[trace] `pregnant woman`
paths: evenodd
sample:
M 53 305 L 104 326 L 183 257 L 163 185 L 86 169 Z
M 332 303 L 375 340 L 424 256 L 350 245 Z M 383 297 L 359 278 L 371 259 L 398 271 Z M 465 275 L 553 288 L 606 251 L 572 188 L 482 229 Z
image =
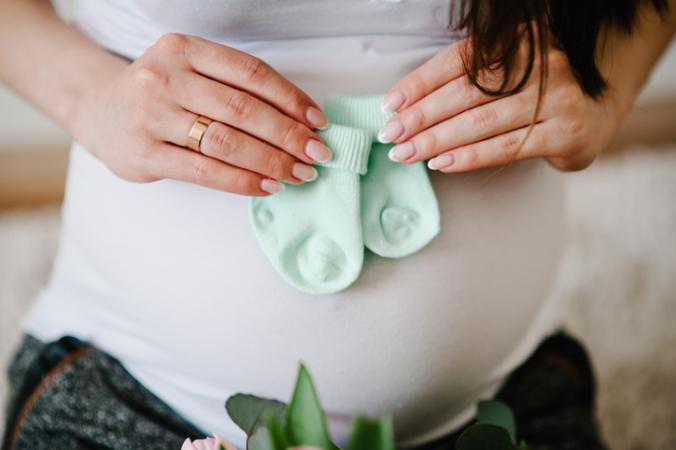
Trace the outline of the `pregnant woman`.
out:
M 452 448 L 452 438 L 474 417 L 477 400 L 499 396 L 514 408 L 522 435 L 534 448 L 601 448 L 592 417 L 593 379 L 584 351 L 571 337 L 556 333 L 561 325 L 560 308 L 549 295 L 566 240 L 562 172 L 585 168 L 609 142 L 674 30 L 674 11 L 662 0 L 639 2 L 492 0 L 287 0 L 125 0 L 75 1 L 73 25 L 60 20 L 47 0 L 0 0 L 0 78 L 60 123 L 73 136 L 60 246 L 53 272 L 24 326 L 26 335 L 11 366 L 12 398 L 7 408 L 6 449 L 178 449 L 185 438 L 217 433 L 244 449 L 245 437 L 223 411 L 224 399 L 238 391 L 287 401 L 299 360 L 303 360 L 313 374 L 335 438 L 343 444 L 354 414 L 393 415 L 398 446 Z M 284 187 L 321 182 L 322 171 L 314 168 L 334 156 L 319 134 L 328 124 L 321 107 L 327 94 L 357 95 L 385 94 L 382 110 L 396 113 L 379 133 L 380 140 L 395 144 L 388 157 L 398 164 L 426 163 L 439 206 L 442 230 L 430 244 L 411 256 L 392 260 L 367 251 L 360 277 L 347 289 L 322 296 L 305 293 L 284 282 L 260 248 L 248 219 L 250 197 L 283 195 Z

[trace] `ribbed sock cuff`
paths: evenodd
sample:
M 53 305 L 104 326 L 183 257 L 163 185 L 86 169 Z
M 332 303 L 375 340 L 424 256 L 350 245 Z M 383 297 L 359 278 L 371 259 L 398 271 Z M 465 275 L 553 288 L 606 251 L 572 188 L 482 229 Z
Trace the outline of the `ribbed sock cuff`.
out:
M 333 153 L 333 158 L 329 161 L 325 163 L 321 163 L 321 166 L 347 171 L 364 175 L 367 171 L 368 162 L 372 139 L 368 131 L 343 125 L 332 124 L 325 130 L 320 130 L 316 132 L 324 141 L 327 146 Z
M 385 124 L 390 117 L 394 116 L 394 113 L 383 113 L 380 108 L 384 100 L 384 95 L 356 96 L 350 96 L 330 94 L 325 97 L 323 105 L 323 111 L 329 122 L 368 130 L 373 141 L 377 141 L 377 133 Z

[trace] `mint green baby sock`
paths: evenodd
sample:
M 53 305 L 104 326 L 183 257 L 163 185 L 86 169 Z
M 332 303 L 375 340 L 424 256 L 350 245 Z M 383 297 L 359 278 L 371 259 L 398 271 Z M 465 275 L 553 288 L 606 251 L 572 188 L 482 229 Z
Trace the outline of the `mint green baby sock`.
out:
M 372 142 L 377 142 L 377 133 L 385 124 L 389 118 L 395 115 L 395 113 L 383 113 L 380 109 L 384 96 L 378 95 L 356 96 L 352 96 L 333 94 L 329 94 L 325 97 L 322 109 L 329 122 L 342 125 L 363 129 L 369 131 Z
M 385 96 L 352 96 L 328 95 L 324 101 L 323 110 L 329 122 L 364 129 L 368 131 L 373 143 L 368 164 L 368 173 L 361 178 L 361 219 L 365 245 L 373 252 L 384 257 L 397 258 L 409 255 L 419 250 L 429 243 L 440 231 L 440 214 L 435 194 L 428 177 L 426 166 L 423 162 L 412 164 L 404 164 L 391 161 L 386 154 L 393 145 L 377 143 L 377 133 L 393 114 L 384 114 L 379 110 Z
M 265 254 L 285 280 L 293 286 L 303 291 L 316 294 L 337 292 L 352 284 L 360 274 L 363 262 L 364 244 L 360 218 L 360 175 L 366 173 L 371 141 L 369 133 L 363 130 L 331 124 L 327 130 L 317 132 L 334 154 L 332 160 L 317 167 L 319 174 L 317 180 L 297 186 L 287 185 L 284 191 L 271 196 L 252 198 L 250 205 L 250 217 L 257 238 Z

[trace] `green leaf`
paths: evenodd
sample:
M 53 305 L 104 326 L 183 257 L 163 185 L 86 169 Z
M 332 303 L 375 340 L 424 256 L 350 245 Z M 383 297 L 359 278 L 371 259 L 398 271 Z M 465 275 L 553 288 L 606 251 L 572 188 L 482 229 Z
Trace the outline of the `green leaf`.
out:
M 364 416 L 358 416 L 354 421 L 352 433 L 348 445 L 347 450 L 395 450 L 393 426 L 391 417 L 387 416 L 380 418 L 371 418 Z
M 281 424 L 273 413 L 269 411 L 266 411 L 266 424 L 270 438 L 272 450 L 285 450 L 289 447 L 288 440 L 284 431 L 282 428 Z
M 273 436 L 272 433 L 277 430 L 271 431 L 267 426 L 270 419 L 268 418 L 272 417 L 276 424 L 284 420 L 284 412 L 274 407 L 263 410 L 255 421 L 247 438 L 247 450 L 274 450 L 278 441 L 275 440 L 277 436 Z M 286 439 L 281 442 L 283 446 L 281 450 L 285 450 L 288 446 L 285 444 Z
M 528 450 L 528 447 L 525 441 L 525 440 L 522 439 L 520 442 L 518 449 L 521 450 Z
M 295 446 L 305 445 L 318 447 L 327 450 L 338 450 L 337 446 L 331 441 L 325 415 L 321 407 L 313 381 L 304 365 L 300 362 L 293 395 L 287 410 L 285 425 L 286 434 L 290 445 Z
M 505 404 L 497 400 L 479 401 L 477 416 L 479 423 L 496 425 L 505 428 L 509 434 L 512 443 L 516 443 L 516 427 L 514 415 L 509 407 Z
M 502 427 L 491 424 L 484 424 L 481 423 L 473 425 L 463 432 L 456 443 L 456 450 L 514 450 L 515 448 L 506 429 Z
M 246 446 L 247 450 L 273 450 L 272 439 L 270 435 L 269 431 L 265 425 L 261 421 L 257 421 L 253 428 L 252 433 L 248 435 Z
M 262 413 L 266 410 L 272 411 L 280 421 L 283 420 L 286 408 L 286 404 L 275 400 L 257 397 L 249 394 L 235 394 L 227 399 L 225 406 L 227 412 L 231 419 L 248 435 L 252 434 L 256 420 L 262 417 Z

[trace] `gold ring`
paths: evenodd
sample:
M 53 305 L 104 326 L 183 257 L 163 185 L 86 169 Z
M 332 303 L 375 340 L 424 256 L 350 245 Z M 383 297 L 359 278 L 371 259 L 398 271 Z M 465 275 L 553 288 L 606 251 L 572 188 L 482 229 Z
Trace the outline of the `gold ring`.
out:
M 208 127 L 213 121 L 213 120 L 203 116 L 198 116 L 198 117 L 193 124 L 189 132 L 187 146 L 188 148 L 197 152 L 201 152 L 200 148 L 201 142 L 206 131 Z

